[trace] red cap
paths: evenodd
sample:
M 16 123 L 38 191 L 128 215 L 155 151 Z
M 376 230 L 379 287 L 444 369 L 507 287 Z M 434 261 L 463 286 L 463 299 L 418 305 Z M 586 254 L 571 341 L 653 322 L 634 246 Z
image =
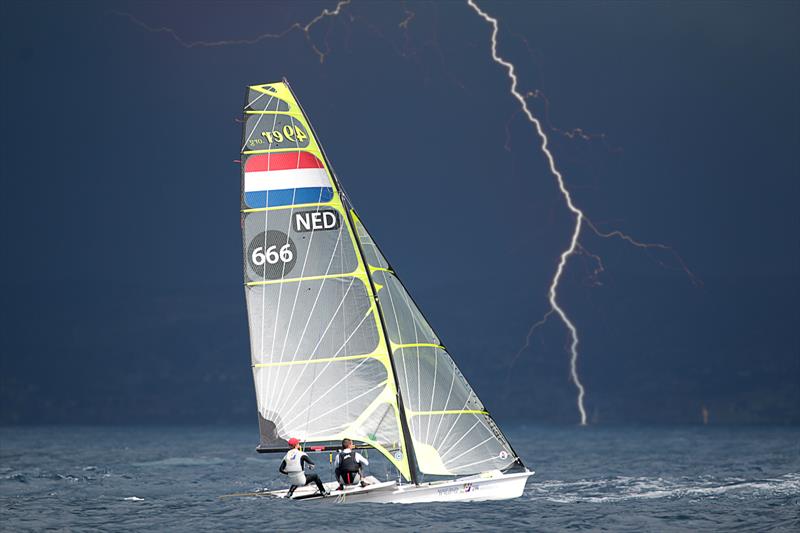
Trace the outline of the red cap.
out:
M 296 438 L 291 438 L 288 440 L 288 444 L 293 447 L 299 444 L 300 442 L 300 440 Z

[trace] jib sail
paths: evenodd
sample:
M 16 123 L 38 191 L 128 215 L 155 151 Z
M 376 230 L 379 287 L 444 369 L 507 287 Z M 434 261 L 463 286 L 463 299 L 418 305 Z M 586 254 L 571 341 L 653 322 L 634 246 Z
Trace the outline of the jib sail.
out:
M 409 430 L 411 434 L 417 467 L 421 473 L 440 475 L 463 475 L 495 469 L 504 469 L 514 464 L 517 459 L 511 447 L 440 341 L 359 219 L 353 212 L 357 235 L 364 249 L 367 263 L 378 291 L 380 311 L 383 315 Z

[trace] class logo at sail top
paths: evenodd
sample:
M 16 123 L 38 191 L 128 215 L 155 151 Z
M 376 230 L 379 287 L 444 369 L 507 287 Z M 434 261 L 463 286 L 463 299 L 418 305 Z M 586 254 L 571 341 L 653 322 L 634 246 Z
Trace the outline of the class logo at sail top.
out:
M 250 155 L 246 160 L 244 167 L 244 202 L 250 208 L 262 208 L 327 202 L 333 198 L 333 187 L 323 164 L 314 154 L 302 151 Z
M 265 120 L 265 115 L 248 115 L 246 130 L 246 141 L 243 148 L 247 151 L 255 151 L 285 149 L 297 149 L 306 148 L 309 144 L 309 135 L 301 122 L 296 120 L 290 115 L 278 114 L 270 115 Z

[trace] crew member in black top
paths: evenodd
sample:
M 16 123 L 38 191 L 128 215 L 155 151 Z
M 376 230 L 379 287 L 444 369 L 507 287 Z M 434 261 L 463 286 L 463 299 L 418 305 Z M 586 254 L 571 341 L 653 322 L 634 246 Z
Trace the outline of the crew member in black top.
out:
M 334 463 L 336 476 L 339 482 L 339 486 L 337 490 L 343 490 L 344 485 L 354 485 L 360 483 L 361 487 L 366 487 L 367 483 L 363 479 L 362 471 L 363 467 L 368 465 L 368 461 L 360 454 L 354 450 L 352 440 L 347 438 L 342 441 L 342 449 L 337 455 Z

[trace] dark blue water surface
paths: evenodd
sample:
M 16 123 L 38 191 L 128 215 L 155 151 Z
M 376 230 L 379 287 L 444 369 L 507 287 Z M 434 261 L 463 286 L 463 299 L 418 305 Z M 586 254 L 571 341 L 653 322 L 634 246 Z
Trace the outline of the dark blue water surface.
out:
M 345 506 L 273 500 L 263 497 L 219 498 L 226 494 L 282 485 L 276 456 L 255 454 L 256 428 L 190 427 L 107 428 L 103 427 L 0 428 L 0 529 L 14 531 L 59 528 L 70 530 L 205 530 L 378 531 L 386 529 L 449 531 L 494 529 L 521 530 L 601 529 L 618 530 L 800 530 L 800 428 L 682 428 L 674 429 L 510 427 L 507 431 L 517 450 L 536 473 L 520 499 L 501 502 L 401 505 L 364 504 Z M 320 458 L 319 472 L 328 477 L 327 456 Z

